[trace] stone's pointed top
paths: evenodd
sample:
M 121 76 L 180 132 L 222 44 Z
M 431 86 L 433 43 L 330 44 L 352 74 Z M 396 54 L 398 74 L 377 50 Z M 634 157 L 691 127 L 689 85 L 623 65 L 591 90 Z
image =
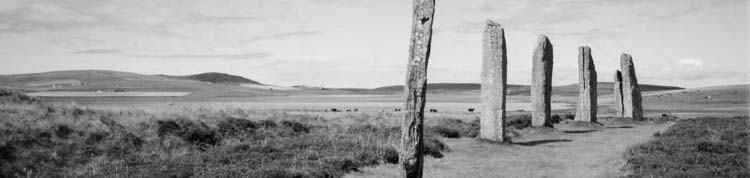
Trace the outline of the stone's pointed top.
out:
M 578 47 L 579 51 L 579 54 L 585 54 L 583 53 L 590 54 L 591 48 L 589 46 L 585 45 L 584 46 L 580 46 Z
M 552 49 L 552 45 L 548 37 L 547 36 L 542 34 L 538 36 L 537 47 L 536 51 L 542 52 L 543 50 L 545 53 L 549 53 L 550 57 L 551 57 Z M 548 48 L 550 49 L 547 49 Z
M 544 41 L 547 41 L 548 43 L 549 40 L 547 36 L 543 34 L 540 34 L 538 37 L 538 42 L 541 43 Z
M 493 27 L 498 27 L 502 28 L 502 25 L 492 20 L 488 19 L 487 21 L 486 19 L 486 24 L 489 28 L 490 26 Z
M 621 63 L 624 62 L 632 63 L 632 57 L 631 55 L 626 53 L 622 53 L 621 58 Z
M 620 61 L 621 65 L 633 65 L 632 56 L 626 53 L 623 53 L 621 56 Z

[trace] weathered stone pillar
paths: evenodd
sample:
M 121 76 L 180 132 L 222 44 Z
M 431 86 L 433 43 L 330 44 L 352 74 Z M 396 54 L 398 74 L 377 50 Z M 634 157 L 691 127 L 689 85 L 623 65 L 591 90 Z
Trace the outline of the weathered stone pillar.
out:
M 427 82 L 427 66 L 430 53 L 435 0 L 413 0 L 413 7 L 412 28 L 405 86 L 404 113 L 401 126 L 401 146 L 399 159 L 400 173 L 400 177 L 411 178 L 421 178 L 423 171 L 423 131 L 424 109 L 426 100 Z
M 623 108 L 623 99 L 622 80 L 622 76 L 620 70 L 616 70 L 614 74 L 614 85 L 613 89 L 614 89 L 613 93 L 614 101 L 615 116 L 618 117 L 623 117 L 624 113 Z
M 641 99 L 641 94 L 636 75 L 632 58 L 629 54 L 623 53 L 620 60 L 622 75 L 623 83 L 622 81 L 623 99 L 623 117 L 630 117 L 636 120 L 643 120 L 643 115 Z
M 586 46 L 580 46 L 579 49 L 578 63 L 579 69 L 579 98 L 577 110 L 575 118 L 576 121 L 596 122 L 597 106 L 597 77 L 593 60 L 591 55 L 591 51 L 590 47 Z
M 550 102 L 551 98 L 552 83 L 553 61 L 553 47 L 547 36 L 541 34 L 538 38 L 538 43 L 533 55 L 532 64 L 531 104 L 532 126 L 543 126 L 552 127 L 552 124 L 550 120 L 551 104 Z
M 483 41 L 483 59 L 481 79 L 481 95 L 482 111 L 480 123 L 480 138 L 495 141 L 503 142 L 507 141 L 505 133 L 505 122 L 506 92 L 507 57 L 503 26 L 488 19 L 484 32 Z

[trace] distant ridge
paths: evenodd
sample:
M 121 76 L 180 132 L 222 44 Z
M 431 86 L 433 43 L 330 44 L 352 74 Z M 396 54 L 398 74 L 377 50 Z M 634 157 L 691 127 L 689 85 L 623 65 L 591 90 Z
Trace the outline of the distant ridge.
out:
M 212 83 L 217 84 L 262 84 L 256 81 L 239 76 L 224 73 L 212 72 L 197 74 L 194 75 L 180 76 L 158 75 L 173 78 L 193 80 Z
M 187 92 L 191 93 L 186 97 L 207 97 L 250 96 L 274 95 L 277 93 L 271 92 L 265 87 L 248 87 L 244 85 L 263 85 L 258 82 L 248 79 L 242 77 L 219 73 L 207 73 L 184 76 L 148 75 L 126 72 L 102 70 L 64 70 L 39 73 L 0 75 L 0 88 L 20 90 L 26 92 L 39 92 L 44 91 L 69 92 L 73 91 L 78 92 Z
M 287 94 L 399 94 L 404 92 L 403 85 L 394 85 L 370 89 L 362 88 L 332 88 L 320 86 L 309 86 L 301 85 L 289 87 L 282 87 L 265 84 L 239 76 L 215 72 L 181 76 L 157 75 L 148 75 L 126 72 L 102 70 L 67 70 L 38 73 L 0 75 L 0 88 L 20 90 L 25 92 L 42 91 L 83 91 L 96 92 L 100 91 L 153 92 L 192 92 L 189 96 L 194 97 L 198 96 L 205 97 L 219 96 L 223 97 L 238 96 L 255 96 Z M 428 83 L 428 92 L 435 93 L 457 93 L 476 94 L 480 89 L 480 83 Z M 560 86 L 553 86 L 553 95 L 564 96 L 578 96 L 578 88 L 576 84 Z M 509 84 L 507 94 L 517 96 L 528 96 L 530 88 L 528 85 L 517 85 Z M 641 88 L 643 92 L 675 90 L 684 89 L 680 87 L 641 84 Z M 609 95 L 613 93 L 613 84 L 609 82 L 598 82 L 598 95 Z
M 481 86 L 479 83 L 429 83 L 427 86 L 428 91 L 432 92 L 457 91 L 475 91 L 480 90 Z M 569 84 L 571 85 L 554 86 L 552 90 L 554 94 L 565 95 L 578 95 L 578 84 Z M 508 95 L 529 95 L 530 90 L 530 86 L 526 85 L 520 85 L 508 84 Z M 644 92 L 653 91 L 672 90 L 685 89 L 681 87 L 653 85 L 646 84 L 640 84 L 641 90 Z M 613 82 L 599 82 L 597 86 L 599 95 L 612 94 L 613 90 Z M 383 92 L 403 92 L 403 85 L 393 85 L 391 86 L 387 86 L 371 89 L 373 90 Z

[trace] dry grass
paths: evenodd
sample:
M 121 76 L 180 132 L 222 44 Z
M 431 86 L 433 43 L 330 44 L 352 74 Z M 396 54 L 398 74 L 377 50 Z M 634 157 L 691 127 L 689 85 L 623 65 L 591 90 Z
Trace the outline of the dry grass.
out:
M 634 172 L 630 177 L 745 177 L 750 177 L 750 168 L 748 164 L 748 145 L 750 145 L 750 134 L 748 122 L 748 117 L 721 118 L 711 117 L 681 120 L 664 132 L 654 134 L 655 139 L 646 143 L 632 147 L 626 155 L 627 162 Z
M 114 107 L 81 106 L 70 102 L 41 102 L 17 93 L 7 92 L 0 97 L 0 142 L 0 177 L 339 177 L 347 172 L 357 170 L 364 166 L 397 162 L 398 156 L 396 149 L 400 132 L 398 125 L 401 114 L 386 112 L 356 113 L 333 113 L 293 110 L 257 110 L 208 105 L 184 107 Z M 439 133 L 427 132 L 425 152 L 430 156 L 439 157 L 448 149 L 440 140 Z M 442 119 L 468 120 L 475 116 L 467 115 L 458 117 L 448 116 Z M 428 119 L 428 127 L 442 123 L 454 123 Z

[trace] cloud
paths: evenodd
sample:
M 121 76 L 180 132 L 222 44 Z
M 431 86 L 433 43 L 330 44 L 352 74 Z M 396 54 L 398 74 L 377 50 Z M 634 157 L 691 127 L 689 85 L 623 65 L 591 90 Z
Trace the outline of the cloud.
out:
M 263 40 L 274 39 L 280 39 L 293 37 L 306 36 L 314 35 L 322 33 L 319 31 L 293 31 L 295 32 L 276 33 L 276 34 L 257 36 L 249 39 L 241 40 L 241 42 L 251 42 Z
M 122 53 L 122 51 L 118 49 L 86 49 L 88 50 L 83 50 L 75 51 L 72 53 L 81 54 L 107 54 Z
M 0 31 L 6 30 L 11 28 L 12 26 L 9 24 L 4 23 L 0 22 Z
M 679 70 L 683 70 L 686 72 L 698 72 L 703 71 L 703 60 L 696 58 L 685 58 L 679 60 L 681 61 L 677 62 L 677 66 L 681 69 Z
M 579 37 L 586 40 L 605 39 L 610 39 L 622 36 L 622 33 L 617 32 L 612 30 L 601 28 L 593 28 L 583 32 L 567 32 L 553 33 L 549 33 L 555 35 L 564 36 Z M 551 31 L 553 30 L 548 30 Z
M 58 1 L 35 1 L 13 0 L 3 0 L 0 5 L 0 20 L 0 32 L 23 32 L 47 30 L 52 31 L 59 31 L 74 28 L 103 27 L 130 28 L 146 27 L 156 31 L 168 26 L 185 23 L 213 23 L 262 21 L 262 18 L 248 15 L 224 11 L 212 12 L 202 12 L 200 8 L 182 7 L 190 4 L 186 3 L 176 5 L 166 1 L 143 2 L 139 1 L 111 1 L 103 0 L 94 2 Z
M 265 52 L 257 52 L 253 53 L 249 53 L 229 54 L 173 54 L 155 55 L 151 54 L 145 55 L 133 55 L 136 57 L 154 57 L 163 58 L 170 59 L 168 58 L 179 59 L 221 59 L 236 60 L 255 59 L 259 59 L 266 58 L 272 56 L 272 54 Z
M 690 66 L 696 68 L 703 68 L 703 60 L 696 58 L 685 58 L 680 60 L 679 64 L 685 66 Z
M 85 24 L 93 24 L 100 20 L 96 17 L 79 11 L 75 9 L 58 5 L 52 2 L 30 2 L 28 3 L 19 3 L 12 8 L 8 8 L 0 10 L 0 23 L 3 23 L 4 28 L 0 28 L 4 32 L 23 32 L 40 29 L 59 29 L 65 27 L 81 26 Z
M 214 22 L 225 22 L 230 21 L 228 22 L 235 21 L 261 21 L 264 19 L 259 17 L 243 16 L 227 16 L 211 15 L 199 13 L 190 13 L 190 19 L 195 20 L 193 21 Z
M 704 66 L 702 60 L 697 58 L 684 58 L 679 60 L 675 66 L 669 66 L 663 67 L 659 73 L 653 74 L 648 76 L 660 76 L 658 77 L 651 77 L 658 79 L 668 79 L 684 81 L 692 81 L 718 77 L 720 72 L 712 72 L 704 71 Z

